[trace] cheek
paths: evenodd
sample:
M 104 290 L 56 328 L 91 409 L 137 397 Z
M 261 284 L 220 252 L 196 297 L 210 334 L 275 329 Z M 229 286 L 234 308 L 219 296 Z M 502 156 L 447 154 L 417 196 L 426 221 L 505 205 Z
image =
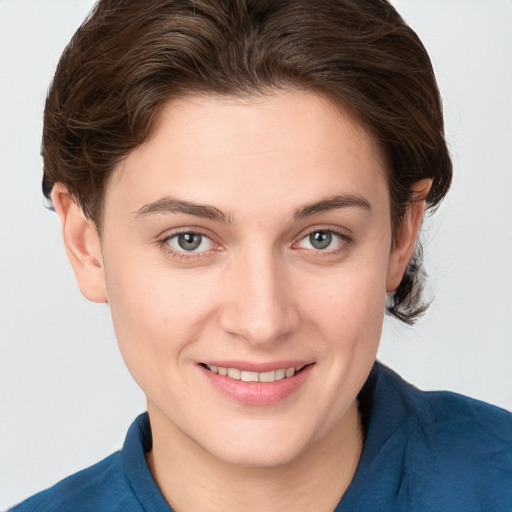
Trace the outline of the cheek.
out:
M 311 309 L 316 307 L 317 311 L 316 325 L 321 325 L 326 339 L 332 352 L 332 357 L 336 359 L 341 356 L 340 362 L 353 361 L 360 358 L 364 359 L 373 357 L 372 355 L 377 348 L 380 340 L 385 306 L 385 293 L 376 293 L 375 287 L 368 283 L 368 288 L 364 288 L 359 280 L 356 287 L 352 287 L 345 281 L 345 287 L 339 289 L 326 300 L 322 301 L 323 308 L 317 308 L 314 298 L 312 300 Z
M 364 382 L 374 362 L 380 341 L 385 307 L 385 264 L 370 266 L 365 263 L 360 265 L 352 265 L 341 268 L 331 276 L 324 279 L 310 290 L 314 290 L 304 302 L 303 312 L 310 314 L 307 324 L 309 328 L 308 336 L 319 341 L 318 347 L 323 361 L 328 361 L 323 377 L 326 390 L 330 390 L 326 399 L 331 405 L 331 421 L 335 423 L 352 399 L 356 396 Z
M 315 279 L 316 286 L 310 288 L 309 295 L 301 297 L 304 325 L 308 331 L 304 333 L 306 339 L 315 340 L 315 348 L 318 359 L 322 364 L 320 387 L 323 391 L 315 399 L 316 407 L 323 419 L 320 436 L 324 435 L 339 422 L 363 385 L 375 360 L 380 340 L 385 306 L 385 276 L 381 270 L 372 269 L 365 266 L 358 267 L 354 265 L 340 270 L 330 277 L 325 276 L 322 280 Z
M 332 337 L 353 338 L 365 338 L 371 333 L 376 333 L 380 336 L 380 330 L 385 308 L 386 286 L 386 261 L 384 257 L 376 264 L 362 258 L 355 263 L 343 265 L 322 276 L 316 275 L 306 275 L 299 287 L 306 291 L 301 300 L 303 315 L 309 315 L 328 330 Z
M 125 260 L 122 265 L 113 266 L 111 271 L 107 273 L 107 285 L 113 322 L 119 346 L 125 362 L 135 379 L 143 387 L 144 374 L 161 370 L 163 375 L 170 365 L 175 365 L 180 355 L 190 341 L 197 339 L 205 323 L 212 313 L 212 301 L 207 294 L 210 288 L 196 275 L 184 276 L 172 272 L 164 265 L 131 265 Z

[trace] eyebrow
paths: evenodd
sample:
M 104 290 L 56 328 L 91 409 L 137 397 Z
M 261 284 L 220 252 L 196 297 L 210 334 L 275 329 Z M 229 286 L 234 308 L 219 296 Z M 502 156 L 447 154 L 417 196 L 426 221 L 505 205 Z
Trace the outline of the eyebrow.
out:
M 224 213 L 220 210 L 212 206 L 206 205 L 201 205 L 196 203 L 167 196 L 150 203 L 143 206 L 135 212 L 137 217 L 142 217 L 150 214 L 161 213 L 182 213 L 217 221 L 224 223 L 231 223 L 231 216 Z
M 200 204 L 175 198 L 174 197 L 166 196 L 143 206 L 134 212 L 137 217 L 141 217 L 152 214 L 161 213 L 182 213 L 212 220 L 224 223 L 230 223 L 233 221 L 231 214 L 226 214 L 220 210 L 213 206 Z M 341 195 L 335 195 L 319 201 L 308 204 L 294 211 L 293 218 L 299 220 L 321 213 L 338 209 L 351 208 L 360 208 L 367 211 L 371 211 L 371 205 L 364 197 L 352 194 L 345 194 Z
M 325 199 L 305 205 L 294 212 L 294 219 L 299 220 L 321 213 L 334 210 L 348 208 L 359 208 L 370 212 L 372 209 L 370 203 L 364 197 L 353 194 L 345 194 L 341 195 L 335 195 Z

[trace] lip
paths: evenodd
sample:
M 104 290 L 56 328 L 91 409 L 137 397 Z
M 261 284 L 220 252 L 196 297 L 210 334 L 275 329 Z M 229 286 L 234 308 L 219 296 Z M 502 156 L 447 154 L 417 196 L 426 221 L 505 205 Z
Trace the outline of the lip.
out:
M 285 360 L 262 363 L 258 363 L 245 361 L 223 360 L 209 360 L 207 361 L 202 361 L 201 364 L 226 368 L 235 368 L 244 371 L 248 371 L 261 373 L 270 371 L 274 371 L 279 369 L 294 368 L 298 369 L 312 363 L 312 361 L 296 360 Z
M 227 368 L 235 368 L 245 371 L 262 372 L 271 371 L 283 368 L 303 368 L 293 376 L 271 383 L 257 382 L 247 382 L 230 378 L 210 371 L 201 364 L 198 367 L 211 386 L 229 399 L 244 405 L 262 406 L 275 404 L 285 399 L 299 390 L 309 377 L 315 365 L 304 361 L 281 361 L 269 363 L 253 363 L 238 361 L 213 361 L 202 363 Z

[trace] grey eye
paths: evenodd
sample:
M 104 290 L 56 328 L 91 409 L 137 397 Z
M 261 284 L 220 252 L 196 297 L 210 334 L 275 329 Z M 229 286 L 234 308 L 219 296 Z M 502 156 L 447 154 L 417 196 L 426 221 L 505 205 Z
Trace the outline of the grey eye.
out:
M 193 251 L 197 249 L 201 244 L 203 237 L 202 235 L 194 233 L 182 233 L 177 236 L 177 242 L 180 248 L 186 251 Z
M 327 248 L 331 244 L 332 240 L 332 233 L 325 231 L 317 231 L 309 234 L 309 240 L 311 244 L 314 248 L 319 250 Z
M 189 231 L 191 232 L 183 232 L 170 236 L 163 241 L 164 245 L 168 246 L 171 252 L 177 254 L 185 255 L 186 253 L 199 255 L 215 249 L 215 243 L 207 236 L 197 232 Z

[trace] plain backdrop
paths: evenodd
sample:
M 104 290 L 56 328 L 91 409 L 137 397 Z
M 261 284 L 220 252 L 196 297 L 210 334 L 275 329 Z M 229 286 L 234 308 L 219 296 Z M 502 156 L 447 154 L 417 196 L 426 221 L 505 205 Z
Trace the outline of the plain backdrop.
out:
M 88 303 L 79 293 L 61 243 L 57 216 L 45 210 L 40 192 L 41 167 L 40 142 L 44 97 L 61 51 L 92 5 L 92 0 L 0 0 L 0 510 L 121 448 L 128 425 L 145 407 L 144 397 L 125 369 L 117 348 L 107 306 Z M 512 30 L 512 1 L 505 0 L 396 0 L 395 5 L 422 38 L 432 58 L 444 101 L 448 139 L 455 166 L 454 186 L 440 210 L 424 226 L 426 265 L 435 299 L 427 315 L 412 330 L 387 319 L 379 357 L 408 380 L 423 389 L 449 389 L 512 409 Z

